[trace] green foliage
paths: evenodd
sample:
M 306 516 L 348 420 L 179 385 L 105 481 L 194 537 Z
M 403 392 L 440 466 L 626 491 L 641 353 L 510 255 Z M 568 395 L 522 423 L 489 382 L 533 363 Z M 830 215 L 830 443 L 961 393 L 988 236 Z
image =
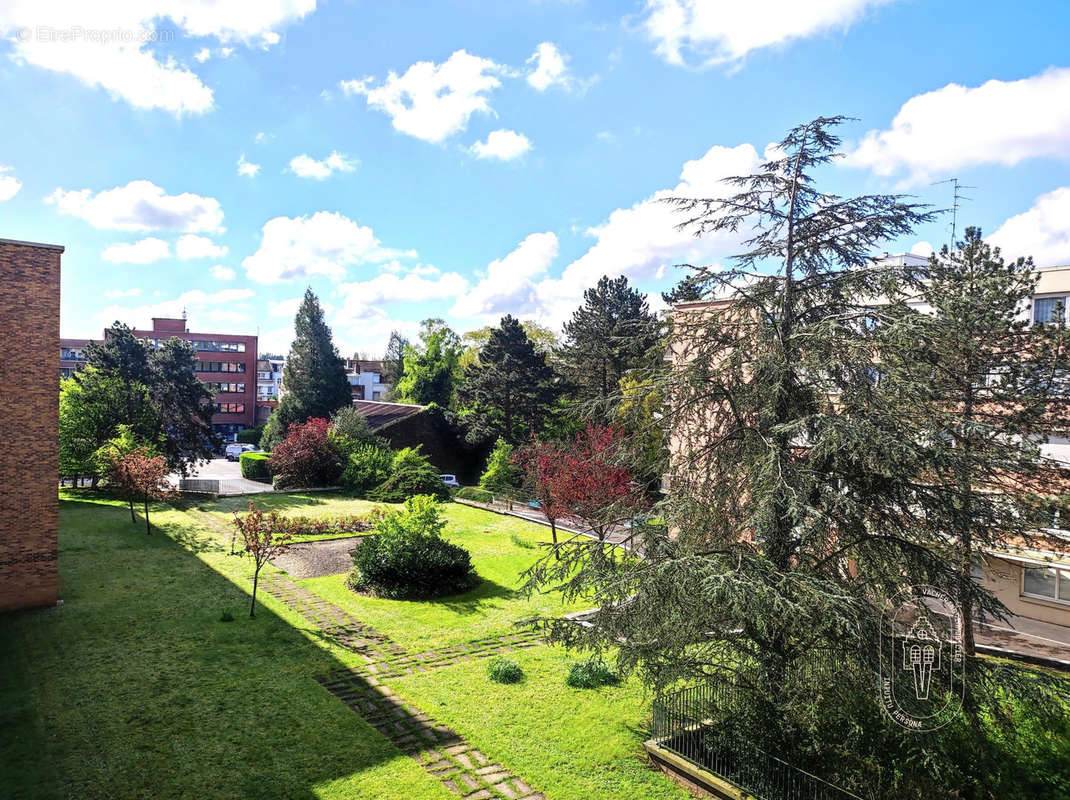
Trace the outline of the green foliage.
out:
M 331 428 L 333 433 L 338 436 L 345 437 L 353 443 L 366 443 L 373 440 L 374 436 L 364 415 L 360 413 L 351 405 L 347 405 L 334 413 L 331 418 Z
M 289 425 L 295 420 L 297 415 L 294 409 L 293 401 L 285 395 L 269 417 L 263 428 L 259 442 L 259 446 L 262 450 L 271 451 L 285 439 Z
M 426 598 L 461 593 L 474 587 L 478 582 L 468 551 L 441 538 L 445 524 L 435 498 L 427 494 L 410 497 L 403 509 L 390 512 L 380 518 L 375 528 L 376 535 L 362 539 L 353 553 L 354 569 L 348 578 L 348 585 L 356 591 L 369 592 L 381 597 L 396 599 Z
M 502 656 L 497 656 L 488 663 L 487 672 L 488 676 L 493 682 L 504 684 L 514 684 L 519 682 L 523 679 L 524 675 L 522 668 L 515 662 Z
M 308 288 L 295 319 L 295 337 L 284 368 L 283 382 L 286 392 L 273 415 L 279 415 L 279 423 L 284 427 L 280 436 L 285 437 L 287 425 L 313 418 L 330 418 L 336 411 L 351 404 L 351 390 L 345 372 L 344 364 L 333 344 L 331 330 L 325 321 L 323 311 L 316 295 Z M 261 446 L 269 445 L 274 446 L 280 434 L 276 427 L 266 443 L 262 439 Z
M 510 534 L 510 541 L 517 546 L 524 549 L 534 549 L 535 545 L 521 538 L 515 534 Z
M 514 462 L 514 447 L 502 439 L 498 439 L 488 459 L 487 466 L 479 481 L 479 487 L 489 492 L 507 494 L 517 492 L 523 483 L 523 472 Z
M 394 455 L 391 449 L 373 444 L 359 444 L 350 451 L 340 482 L 345 489 L 359 497 L 365 496 L 385 481 L 390 476 L 394 461 Z
M 493 498 L 493 493 L 481 488 L 466 486 L 459 489 L 454 497 L 460 498 L 477 502 L 488 503 L 492 502 Z
M 93 458 L 97 474 L 103 474 L 109 466 L 115 460 L 140 449 L 144 450 L 146 457 L 153 457 L 159 455 L 159 449 L 151 442 L 139 436 L 132 426 L 120 424 L 116 435 L 108 440 L 95 451 Z
M 76 376 L 63 379 L 60 385 L 59 412 L 59 474 L 65 476 L 100 476 L 100 465 L 95 456 L 98 450 L 119 433 L 120 426 L 124 426 L 137 437 L 146 441 L 154 435 L 155 423 L 147 387 L 141 384 L 126 384 L 116 375 L 104 372 L 93 366 L 88 366 Z M 122 410 L 128 406 L 133 416 L 126 422 Z
M 465 380 L 458 393 L 458 401 L 463 406 L 469 441 L 482 442 L 501 437 L 513 445 L 523 441 L 533 432 L 540 433 L 555 399 L 554 373 L 546 361 L 546 354 L 538 352 L 522 326 L 513 316 L 504 316 L 499 326 L 492 329 L 479 354 L 478 361 L 468 366 L 464 373 Z
M 264 426 L 262 425 L 243 429 L 236 434 L 236 441 L 240 443 L 245 443 L 258 445 L 264 430 Z
M 395 453 L 389 477 L 369 495 L 371 499 L 386 502 L 402 502 L 417 495 L 431 495 L 440 499 L 449 499 L 449 491 L 442 482 L 440 472 L 419 452 L 419 446 L 415 448 L 404 448 Z
M 251 480 L 263 482 L 270 482 L 272 477 L 269 465 L 271 453 L 255 452 L 241 453 L 239 458 L 241 477 Z
M 571 664 L 565 680 L 565 684 L 573 688 L 590 689 L 619 684 L 620 679 L 617 673 L 610 669 L 599 657 L 591 657 L 583 661 Z
M 461 348 L 457 335 L 441 319 L 427 319 L 422 324 L 420 344 L 406 346 L 404 353 L 404 374 L 395 388 L 395 393 L 402 402 L 421 404 L 436 403 L 447 408 L 451 406 L 458 377 Z

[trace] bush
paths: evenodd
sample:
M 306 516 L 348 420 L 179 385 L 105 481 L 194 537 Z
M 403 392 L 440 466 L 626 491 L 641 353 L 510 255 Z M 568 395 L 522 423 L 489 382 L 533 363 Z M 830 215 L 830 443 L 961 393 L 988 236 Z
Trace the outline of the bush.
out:
M 343 487 L 359 496 L 364 496 L 381 484 L 390 476 L 395 454 L 390 449 L 370 444 L 358 444 L 349 455 L 340 480 Z
M 434 497 L 422 495 L 410 498 L 403 509 L 390 512 L 382 516 L 375 527 L 375 535 L 362 539 L 353 553 L 354 567 L 346 584 L 356 591 L 370 592 L 380 597 L 395 599 L 427 598 L 462 593 L 474 587 L 479 581 L 467 550 L 440 538 L 445 522 L 441 519 L 440 508 Z
M 450 499 L 449 491 L 442 481 L 440 472 L 419 452 L 418 448 L 407 448 L 397 451 L 392 464 L 390 476 L 370 494 L 371 499 L 386 502 L 401 502 L 418 495 L 430 495 L 443 500 Z
M 258 445 L 262 435 L 264 426 L 255 426 L 238 431 L 236 435 L 236 441 L 240 443 L 246 443 Z
M 271 481 L 271 472 L 269 466 L 270 453 L 249 452 L 240 454 L 239 459 L 241 474 L 243 478 L 267 483 Z
M 523 677 L 523 672 L 520 666 L 514 662 L 499 655 L 489 663 L 487 671 L 490 679 L 495 682 L 505 684 L 512 684 L 520 682 Z
M 502 439 L 498 439 L 488 459 L 486 468 L 479 481 L 480 488 L 488 491 L 506 494 L 514 494 L 520 489 L 523 479 L 523 474 L 514 462 L 514 448 Z
M 456 498 L 469 500 L 477 502 L 490 503 L 493 499 L 493 493 L 489 491 L 475 487 L 463 487 L 456 492 Z
M 565 680 L 566 685 L 575 688 L 592 689 L 607 685 L 613 685 L 619 682 L 619 678 L 616 673 L 607 667 L 602 660 L 596 657 L 591 657 L 584 661 L 572 664 Z
M 335 484 L 343 471 L 343 458 L 329 440 L 329 421 L 321 418 L 314 418 L 303 424 L 292 424 L 286 437 L 271 454 L 269 465 L 274 476 L 273 485 L 279 488 L 308 487 L 321 487 Z
M 367 443 L 376 438 L 369 427 L 366 417 L 351 406 L 341 408 L 335 412 L 331 419 L 331 427 L 334 433 L 347 438 L 354 443 Z

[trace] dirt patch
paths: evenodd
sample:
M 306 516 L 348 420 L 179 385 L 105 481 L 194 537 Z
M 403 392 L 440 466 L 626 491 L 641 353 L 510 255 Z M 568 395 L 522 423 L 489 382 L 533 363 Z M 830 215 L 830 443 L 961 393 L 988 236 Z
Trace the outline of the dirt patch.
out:
M 308 542 L 292 545 L 287 552 L 272 561 L 274 565 L 286 571 L 292 578 L 299 579 L 347 573 L 352 569 L 353 564 L 351 555 L 359 541 L 365 537 L 356 536 L 315 542 Z

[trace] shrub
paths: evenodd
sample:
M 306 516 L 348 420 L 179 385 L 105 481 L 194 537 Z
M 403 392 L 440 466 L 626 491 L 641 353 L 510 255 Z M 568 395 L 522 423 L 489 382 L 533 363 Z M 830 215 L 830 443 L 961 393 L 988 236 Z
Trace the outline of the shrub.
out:
M 317 487 L 333 485 L 341 475 L 343 467 L 342 457 L 332 445 L 328 438 L 329 421 L 321 418 L 313 418 L 302 424 L 298 423 L 291 425 L 286 437 L 271 454 L 269 465 L 274 477 L 273 484 L 280 488 L 305 487 Z
M 410 498 L 403 509 L 385 513 L 375 526 L 376 535 L 365 538 L 357 546 L 353 554 L 354 568 L 346 582 L 351 588 L 391 599 L 425 598 L 461 593 L 474 587 L 479 581 L 466 550 L 441 538 L 441 532 L 445 525 L 440 514 L 440 508 L 434 497 L 421 495 Z
M 508 494 L 514 494 L 520 489 L 523 479 L 523 474 L 514 462 L 514 448 L 502 439 L 498 439 L 488 459 L 487 466 L 479 481 L 479 487 L 487 491 Z
M 418 448 L 407 448 L 397 451 L 392 464 L 390 476 L 369 495 L 372 499 L 387 502 L 401 502 L 418 495 L 431 495 L 439 499 L 449 499 L 450 495 L 447 488 L 442 482 L 440 472 L 419 452 Z
M 523 677 L 523 671 L 519 665 L 512 661 L 501 656 L 498 656 L 489 663 L 487 671 L 490 679 L 495 682 L 505 684 L 511 684 L 520 682 Z
M 490 503 L 493 499 L 493 493 L 489 491 L 475 487 L 463 487 L 456 492 L 456 498 L 469 500 L 477 502 Z
M 334 433 L 347 438 L 354 443 L 367 443 L 376 438 L 369 427 L 366 417 L 351 406 L 341 408 L 335 412 L 331 419 L 331 427 Z
M 302 516 L 290 517 L 279 516 L 272 518 L 273 532 L 283 532 L 295 536 L 336 534 L 343 535 L 368 531 L 374 527 L 374 520 L 378 519 L 378 510 L 374 510 L 368 515 L 350 515 L 338 517 L 316 518 Z
M 340 480 L 343 487 L 359 496 L 364 496 L 385 481 L 390 475 L 395 455 L 390 449 L 369 444 L 358 444 L 350 454 Z
M 236 435 L 236 441 L 240 443 L 246 443 L 258 445 L 263 432 L 264 426 L 255 426 L 238 431 Z
M 607 685 L 613 685 L 619 682 L 619 678 L 615 672 L 605 665 L 603 661 L 596 657 L 592 657 L 582 662 L 573 663 L 570 668 L 565 680 L 566 685 L 575 688 L 591 689 Z
M 251 480 L 263 482 L 271 482 L 271 472 L 269 466 L 269 461 L 271 454 L 255 452 L 241 453 L 239 458 L 241 477 Z

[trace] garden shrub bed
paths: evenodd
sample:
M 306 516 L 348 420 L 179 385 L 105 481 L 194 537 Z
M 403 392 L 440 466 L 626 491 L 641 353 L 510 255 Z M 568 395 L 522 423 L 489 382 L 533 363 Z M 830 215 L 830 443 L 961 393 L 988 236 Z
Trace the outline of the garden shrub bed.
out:
M 267 483 L 271 482 L 271 473 L 269 465 L 270 453 L 248 452 L 239 456 L 240 471 L 243 478 L 250 480 Z
M 273 528 L 273 532 L 287 533 L 293 536 L 324 536 L 333 534 L 343 536 L 370 531 L 374 528 L 378 515 L 374 510 L 371 514 L 321 518 L 303 516 L 289 517 L 278 516 L 278 524 Z

